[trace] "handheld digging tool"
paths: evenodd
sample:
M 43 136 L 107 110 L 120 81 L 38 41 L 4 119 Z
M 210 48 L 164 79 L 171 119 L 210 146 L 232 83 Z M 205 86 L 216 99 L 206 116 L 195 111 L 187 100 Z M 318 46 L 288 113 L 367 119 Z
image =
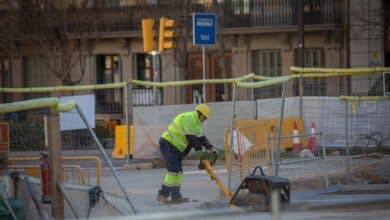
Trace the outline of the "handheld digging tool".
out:
M 218 186 L 229 201 L 231 199 L 233 194 L 227 189 L 219 178 L 218 178 L 213 169 L 212 166 L 216 161 L 218 157 L 218 156 L 217 152 L 213 152 L 212 154 L 211 152 L 212 159 L 211 161 L 206 159 L 204 155 L 203 154 L 201 158 L 198 167 L 199 169 L 204 170 L 209 174 L 210 178 L 216 182 Z

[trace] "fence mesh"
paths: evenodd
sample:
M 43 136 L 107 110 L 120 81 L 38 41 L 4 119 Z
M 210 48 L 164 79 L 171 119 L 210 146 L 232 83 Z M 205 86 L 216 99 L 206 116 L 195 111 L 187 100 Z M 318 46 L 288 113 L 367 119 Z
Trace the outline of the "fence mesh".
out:
M 304 96 L 300 97 L 296 95 L 296 80 L 290 80 L 282 86 L 268 86 L 274 89 L 284 89 L 285 100 L 281 97 L 265 99 L 242 101 L 209 103 L 214 115 L 204 123 L 205 133 L 216 147 L 224 150 L 229 179 L 225 183 L 231 182 L 232 190 L 257 166 L 263 166 L 269 175 L 274 175 L 277 168 L 278 175 L 290 178 L 294 193 L 309 189 L 316 189 L 344 183 L 362 183 L 363 179 L 356 177 L 355 170 L 377 164 L 372 160 L 353 159 L 347 154 L 369 153 L 373 151 L 382 152 L 389 143 L 390 122 L 388 117 L 390 108 L 388 101 L 361 101 L 347 102 L 340 100 L 338 96 L 345 93 L 348 77 L 322 78 L 321 81 L 327 86 L 304 86 Z M 68 113 L 62 113 L 72 130 L 61 129 L 61 148 L 63 157 L 85 157 L 90 159 L 80 160 L 64 160 L 64 179 L 69 183 L 90 186 L 100 185 L 106 196 L 120 212 L 131 214 L 126 198 L 98 148 L 96 142 L 85 127 L 77 127 L 76 124 L 82 124 L 78 113 L 73 111 Z M 109 156 L 112 152 L 115 144 L 115 129 L 117 125 L 126 124 L 126 115 L 129 110 L 124 107 L 130 99 L 133 103 L 141 103 L 135 96 L 139 97 L 139 91 L 129 96 L 124 95 L 122 89 L 101 89 L 98 94 L 92 91 L 65 93 L 59 96 L 81 96 L 95 94 L 89 101 L 82 101 L 80 105 L 86 105 L 85 113 L 93 116 L 90 120 L 93 125 L 93 129 Z M 131 107 L 134 130 L 134 158 L 139 159 L 161 158 L 158 146 L 158 139 L 177 114 L 195 109 L 196 104 L 180 105 L 147 105 Z M 27 158 L 38 157 L 40 152 L 46 152 L 44 117 L 49 115 L 50 109 L 44 109 L 11 113 L 2 115 L 2 120 L 10 124 L 10 156 L 22 158 L 18 166 L 38 166 L 38 161 L 27 162 Z M 294 130 L 303 136 L 299 138 L 300 149 L 306 151 L 300 154 L 294 153 Z M 311 152 L 310 140 L 313 127 L 320 135 L 316 136 L 317 152 Z M 233 118 L 233 157 L 230 165 L 230 132 Z M 250 89 L 237 88 L 237 95 L 241 96 L 255 92 Z M 71 199 L 71 205 L 79 207 L 84 200 Z M 289 136 L 280 141 L 280 154 L 278 154 L 278 135 Z M 115 160 L 113 165 L 120 166 L 125 165 L 125 160 Z M 102 161 L 100 172 L 97 167 L 95 157 Z M 34 97 L 43 97 L 48 94 L 34 93 Z M 94 104 L 96 112 L 88 112 Z M 283 104 L 283 121 L 280 122 Z M 279 133 L 279 123 L 284 126 Z M 153 93 L 147 92 L 147 99 Z M 334 96 L 325 95 L 331 92 Z
M 66 217 L 72 218 L 75 217 L 69 210 L 69 206 L 76 207 L 79 217 L 87 217 L 89 211 L 91 216 L 109 216 L 125 214 L 132 214 L 131 210 L 125 196 L 108 165 L 91 133 L 90 133 L 81 119 L 79 113 L 74 109 L 70 112 L 60 113 L 58 122 L 60 128 L 62 164 L 62 174 L 64 183 L 82 187 L 80 188 L 65 187 L 66 194 L 69 198 L 70 204 L 66 204 Z M 2 122 L 8 123 L 10 136 L 9 141 L 10 148 L 9 157 L 10 163 L 9 167 L 11 171 L 19 171 L 37 179 L 36 196 L 40 198 L 41 192 L 38 182 L 40 181 L 40 161 L 41 153 L 47 154 L 49 145 L 46 140 L 52 131 L 48 130 L 44 122 L 51 117 L 51 109 L 43 109 L 14 112 L 2 115 Z M 81 109 L 84 110 L 87 118 L 93 127 L 92 128 L 109 158 L 112 161 L 111 154 L 114 147 L 115 140 L 115 126 L 120 124 L 119 115 L 117 119 L 110 117 L 95 117 L 95 112 L 91 112 L 91 105 L 94 105 L 94 100 L 89 100 L 87 96 L 87 102 L 80 104 Z M 95 187 L 99 187 L 103 192 L 100 196 L 100 201 L 95 208 L 90 201 L 94 197 L 89 191 Z M 121 166 L 125 163 L 125 159 L 120 161 L 115 161 L 114 165 Z M 117 111 L 109 105 L 101 109 L 109 109 L 109 112 Z M 109 208 L 101 204 L 106 204 L 105 200 L 109 201 L 113 208 Z M 101 209 L 109 210 L 103 215 Z M 60 101 L 64 102 L 67 100 L 61 97 Z M 78 96 L 71 96 L 76 99 Z M 109 90 L 107 94 L 112 94 Z M 85 96 L 79 96 L 84 99 Z

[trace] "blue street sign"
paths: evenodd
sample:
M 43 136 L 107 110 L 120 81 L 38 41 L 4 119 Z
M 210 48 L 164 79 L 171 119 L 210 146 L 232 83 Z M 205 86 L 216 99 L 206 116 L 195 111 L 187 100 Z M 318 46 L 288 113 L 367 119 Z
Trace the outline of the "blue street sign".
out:
M 216 15 L 212 13 L 193 13 L 193 44 L 196 45 L 202 46 L 207 45 L 215 45 L 216 43 Z

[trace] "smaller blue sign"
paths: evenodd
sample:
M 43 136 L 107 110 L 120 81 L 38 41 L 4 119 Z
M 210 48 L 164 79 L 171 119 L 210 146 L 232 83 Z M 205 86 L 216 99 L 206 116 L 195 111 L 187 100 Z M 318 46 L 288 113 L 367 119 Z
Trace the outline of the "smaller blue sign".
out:
M 212 13 L 193 13 L 193 44 L 196 45 L 200 46 L 209 45 L 215 45 L 216 43 L 216 15 Z

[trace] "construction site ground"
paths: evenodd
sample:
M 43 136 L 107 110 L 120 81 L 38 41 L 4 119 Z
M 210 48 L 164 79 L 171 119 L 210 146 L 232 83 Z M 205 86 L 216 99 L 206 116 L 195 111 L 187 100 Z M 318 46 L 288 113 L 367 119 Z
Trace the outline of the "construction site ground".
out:
M 283 208 L 282 217 L 286 216 L 290 219 L 365 219 L 369 218 L 386 219 L 390 214 L 390 190 L 381 190 L 376 193 L 370 190 L 345 193 L 331 192 L 335 187 L 347 184 L 346 165 L 346 156 L 333 156 L 323 160 L 308 161 L 283 165 L 279 168 L 279 175 L 290 179 L 292 186 L 292 199 L 289 206 Z M 136 164 L 136 169 L 130 169 L 119 166 L 115 167 L 124 186 L 130 196 L 132 202 L 141 215 L 158 216 L 159 219 L 172 218 L 172 213 L 184 217 L 190 215 L 192 219 L 203 218 L 205 213 L 218 219 L 249 219 L 262 216 L 268 220 L 271 213 L 263 212 L 254 212 L 249 209 L 236 209 L 228 208 L 228 200 L 224 197 L 215 183 L 210 178 L 206 172 L 198 169 L 196 165 L 184 166 L 184 176 L 182 189 L 183 195 L 194 200 L 188 203 L 165 205 L 156 200 L 157 193 L 166 172 L 165 168 L 156 168 L 150 169 L 149 165 Z M 349 180 L 350 185 L 387 185 L 390 181 L 390 156 L 384 155 L 365 155 L 357 157 L 352 157 L 349 165 L 351 172 Z M 102 187 L 108 198 L 112 195 L 118 195 L 115 205 L 122 210 L 126 210 L 131 213 L 110 170 L 104 166 L 103 171 Z M 219 178 L 227 185 L 227 173 L 224 165 L 218 165 L 213 167 Z M 233 173 L 232 178 L 232 191 L 239 185 L 238 175 Z M 349 201 L 364 201 L 360 203 L 352 202 L 348 205 Z M 328 185 L 324 184 L 326 177 Z M 324 193 L 327 188 L 329 193 Z M 120 164 L 119 160 L 114 164 Z M 122 163 L 127 163 L 124 159 Z M 211 213 L 220 213 L 215 215 Z

